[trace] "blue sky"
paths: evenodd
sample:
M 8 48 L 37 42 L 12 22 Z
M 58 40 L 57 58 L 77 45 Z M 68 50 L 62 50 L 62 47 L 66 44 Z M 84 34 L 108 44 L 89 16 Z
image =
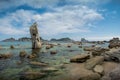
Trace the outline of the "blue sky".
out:
M 18 38 L 28 36 L 26 37 L 30 37 L 29 30 L 30 25 L 37 21 L 38 25 L 40 36 L 44 38 L 45 39 L 58 38 L 65 37 L 69 37 L 75 40 L 80 40 L 81 38 L 85 38 L 89 40 L 108 40 L 112 38 L 113 37 L 120 37 L 120 1 L 118 0 L 102 0 L 104 1 L 98 0 L 0 0 L 0 40 L 1 40 L 12 37 L 17 39 Z

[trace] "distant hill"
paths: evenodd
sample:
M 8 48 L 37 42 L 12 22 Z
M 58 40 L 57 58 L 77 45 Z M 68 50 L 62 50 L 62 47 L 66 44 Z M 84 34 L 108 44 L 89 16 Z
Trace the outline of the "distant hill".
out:
M 17 41 L 13 38 L 9 38 L 1 41 L 6 42 L 10 41 L 9 42 Z
M 20 38 L 16 41 L 31 41 L 31 38 L 25 37 L 21 37 L 23 38 Z
M 49 41 L 61 41 L 66 42 L 70 42 L 75 41 L 71 39 L 67 37 L 68 38 L 64 38 L 56 39 L 54 38 Z
M 9 38 L 1 41 L 5 42 L 9 42 L 18 41 L 23 41 L 21 42 L 27 41 L 31 41 L 31 38 L 27 37 L 23 37 L 18 39 L 13 38 Z M 40 36 L 41 41 L 48 41 L 46 40 L 45 40 L 41 37 Z

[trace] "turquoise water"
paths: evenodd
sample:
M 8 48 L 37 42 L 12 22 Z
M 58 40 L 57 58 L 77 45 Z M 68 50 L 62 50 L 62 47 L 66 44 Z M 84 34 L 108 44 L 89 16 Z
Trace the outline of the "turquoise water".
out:
M 59 78 L 62 75 L 66 76 L 64 75 L 67 73 L 65 69 L 62 67 L 61 69 L 61 65 L 63 66 L 64 64 L 68 64 L 71 62 L 69 61 L 71 57 L 75 56 L 75 55 L 84 53 L 84 52 L 83 48 L 80 48 L 78 47 L 79 45 L 71 43 L 63 43 L 65 42 L 59 43 L 62 45 L 57 45 L 50 49 L 46 50 L 46 45 L 44 45 L 43 44 L 42 49 L 38 50 L 32 50 L 31 47 L 31 42 L 0 42 L 0 46 L 2 46 L 2 49 L 0 49 L 0 54 L 9 53 L 13 54 L 13 56 L 9 59 L 4 59 L 0 60 L 0 80 L 10 80 L 11 77 L 11 80 L 18 80 L 20 79 L 20 75 L 19 74 L 25 70 L 27 69 L 27 70 L 29 69 L 33 71 L 40 71 L 44 68 L 42 67 L 38 67 L 37 65 L 37 67 L 30 64 L 29 63 L 30 61 L 34 61 L 41 62 L 48 64 L 49 67 L 53 67 L 58 69 L 58 73 L 62 73 L 59 75 L 57 75 Z M 27 52 L 27 55 L 34 53 L 36 53 L 38 57 L 37 57 L 33 59 L 29 59 L 27 58 L 21 59 L 19 56 L 20 51 L 24 51 L 23 50 Z M 51 79 L 54 80 L 56 77 L 56 75 L 54 77 L 53 73 L 49 73 L 48 75 L 37 80 L 47 80 Z M 51 53 L 50 55 L 50 51 L 55 51 L 53 50 L 57 51 L 57 54 L 52 55 Z M 108 44 L 104 44 L 100 45 L 97 45 L 103 47 L 107 47 Z M 94 44 L 83 44 L 83 46 L 89 46 Z M 14 49 L 10 49 L 11 44 L 12 45 L 16 48 Z M 69 44 L 73 45 L 69 48 L 66 46 Z M 23 63 L 20 64 L 16 64 L 20 61 Z M 58 44 L 53 42 L 52 44 Z

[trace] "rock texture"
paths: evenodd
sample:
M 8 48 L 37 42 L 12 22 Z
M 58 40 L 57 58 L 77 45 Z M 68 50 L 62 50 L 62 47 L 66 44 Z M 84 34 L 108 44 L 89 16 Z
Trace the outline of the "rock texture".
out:
M 88 54 L 80 54 L 82 55 L 78 55 L 70 59 L 70 62 L 77 62 L 81 63 L 86 61 L 86 60 L 90 58 L 90 55 Z
M 120 42 L 119 38 L 114 38 L 110 40 L 109 42 L 110 44 L 109 43 L 109 48 L 115 48 L 120 47 Z
M 34 23 L 30 28 L 30 32 L 32 40 L 32 48 L 34 49 L 41 48 L 41 42 L 38 31 L 37 27 L 37 23 Z

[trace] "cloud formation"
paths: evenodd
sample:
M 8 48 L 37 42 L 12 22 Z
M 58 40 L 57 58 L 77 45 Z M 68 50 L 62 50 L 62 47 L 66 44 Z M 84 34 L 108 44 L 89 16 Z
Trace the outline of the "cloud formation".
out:
M 0 29 L 0 33 L 4 34 L 13 35 L 21 35 L 28 34 L 29 32 L 29 27 L 33 22 L 37 22 L 39 26 L 39 28 L 41 35 L 46 36 L 53 36 L 58 35 L 63 33 L 67 33 L 67 34 L 71 33 L 75 33 L 86 32 L 90 31 L 89 29 L 93 23 L 99 20 L 103 19 L 105 18 L 101 15 L 103 14 L 98 13 L 96 10 L 88 8 L 87 6 L 82 6 L 77 5 L 73 6 L 66 6 L 54 8 L 50 8 L 55 12 L 47 12 L 43 14 L 41 14 L 35 11 L 31 10 L 24 10 L 22 9 L 12 13 L 9 13 L 5 16 L 1 18 L 0 19 L 0 24 L 1 22 Z

